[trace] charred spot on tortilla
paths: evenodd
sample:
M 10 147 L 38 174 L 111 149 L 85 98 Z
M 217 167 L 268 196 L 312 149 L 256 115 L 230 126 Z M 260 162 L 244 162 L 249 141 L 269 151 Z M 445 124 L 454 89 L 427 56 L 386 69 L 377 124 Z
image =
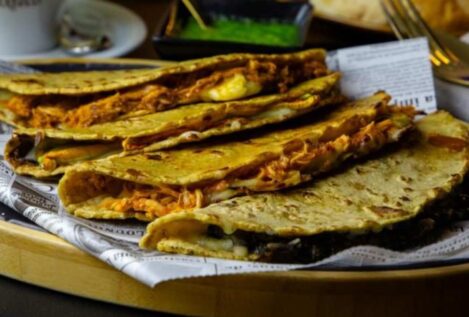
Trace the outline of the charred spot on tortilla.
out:
M 370 207 L 369 207 L 371 211 L 381 217 L 398 216 L 403 216 L 407 214 L 408 214 L 408 212 L 404 210 L 385 206 L 372 206 Z
M 37 79 L 12 79 L 10 80 L 14 83 L 21 84 L 26 84 L 26 85 L 30 84 L 34 84 L 41 85 L 45 86 L 45 85 L 44 81 Z
M 159 161 L 164 159 L 162 155 L 158 153 L 147 153 L 146 152 L 145 157 L 151 160 L 155 160 Z
M 125 171 L 132 176 L 137 178 L 140 177 L 144 176 L 146 175 L 142 172 L 138 170 L 133 168 L 130 168 Z

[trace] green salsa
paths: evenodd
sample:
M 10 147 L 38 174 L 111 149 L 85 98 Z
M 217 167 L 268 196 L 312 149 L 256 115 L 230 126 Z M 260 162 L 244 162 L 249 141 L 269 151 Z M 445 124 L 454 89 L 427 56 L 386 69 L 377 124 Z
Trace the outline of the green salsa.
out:
M 266 21 L 257 21 L 245 18 L 241 19 L 231 19 L 224 17 L 213 18 L 210 26 L 208 30 L 204 30 L 200 28 L 194 19 L 191 16 L 179 34 L 179 38 L 185 39 L 219 41 L 223 41 L 279 46 L 298 46 L 300 41 L 300 37 L 298 29 L 295 25 L 286 23 Z

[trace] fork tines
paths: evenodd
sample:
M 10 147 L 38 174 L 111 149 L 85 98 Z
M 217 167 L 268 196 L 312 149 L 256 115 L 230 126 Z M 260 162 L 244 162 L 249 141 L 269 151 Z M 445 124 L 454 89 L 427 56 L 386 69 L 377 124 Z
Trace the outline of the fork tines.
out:
M 434 66 L 441 66 L 459 62 L 459 59 L 439 41 L 437 37 L 424 20 L 419 12 L 411 0 L 381 0 L 381 5 L 387 18 L 387 19 L 396 35 L 401 39 L 405 39 L 419 37 L 427 37 L 429 43 L 431 54 L 430 58 Z

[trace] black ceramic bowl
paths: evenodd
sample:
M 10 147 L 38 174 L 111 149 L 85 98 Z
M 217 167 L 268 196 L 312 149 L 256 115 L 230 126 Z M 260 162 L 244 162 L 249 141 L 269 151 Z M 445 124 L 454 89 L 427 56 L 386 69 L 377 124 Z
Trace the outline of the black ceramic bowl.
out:
M 164 59 L 177 60 L 210 56 L 229 53 L 240 52 L 263 53 L 282 53 L 300 50 L 304 45 L 312 16 L 312 6 L 306 1 L 296 1 L 284 2 L 272 0 L 238 0 L 234 1 L 212 0 L 198 0 L 197 4 L 200 12 L 207 16 L 227 16 L 239 18 L 246 18 L 256 21 L 266 21 L 273 20 L 294 25 L 298 28 L 300 39 L 297 46 L 275 46 L 223 41 L 194 40 L 178 38 L 178 28 L 183 27 L 191 15 L 180 1 L 173 1 L 166 13 L 165 17 L 159 25 L 153 38 L 153 44 L 157 53 Z

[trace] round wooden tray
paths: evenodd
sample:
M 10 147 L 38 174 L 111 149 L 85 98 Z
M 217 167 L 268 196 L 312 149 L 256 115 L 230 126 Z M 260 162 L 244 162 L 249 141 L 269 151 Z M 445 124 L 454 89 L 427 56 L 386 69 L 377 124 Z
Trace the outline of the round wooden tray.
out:
M 112 303 L 154 310 L 197 316 L 285 316 L 289 314 L 293 316 L 416 316 L 421 314 L 427 316 L 458 316 L 465 308 L 465 299 L 469 286 L 469 264 L 425 269 L 357 272 L 327 271 L 297 271 L 273 273 L 250 274 L 180 280 L 163 283 L 152 289 L 136 281 L 58 238 L 52 235 L 0 221 L 0 274 L 26 282 L 67 293 Z
M 180 280 L 163 283 L 152 289 L 129 277 L 53 235 L 33 230 L 0 220 L 0 274 L 32 284 L 75 295 L 118 304 L 152 310 L 197 316 L 356 316 L 364 317 L 391 316 L 464 316 L 466 294 L 469 293 L 469 264 L 432 268 L 407 270 L 350 272 L 336 271 L 299 271 L 234 275 Z M 150 64 L 161 65 L 167 62 L 120 59 L 101 60 L 62 59 L 51 61 L 26 61 L 33 64 L 65 63 L 101 63 Z

